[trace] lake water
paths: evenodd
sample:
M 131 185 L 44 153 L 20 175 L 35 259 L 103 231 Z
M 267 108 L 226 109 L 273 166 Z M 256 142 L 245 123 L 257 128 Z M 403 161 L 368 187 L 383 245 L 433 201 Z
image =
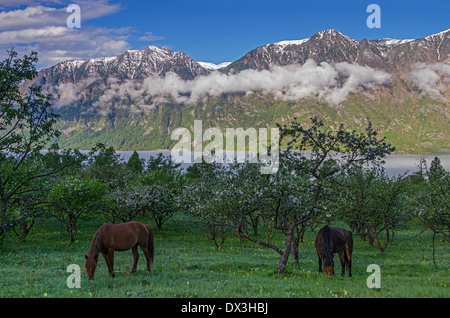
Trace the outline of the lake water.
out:
M 388 156 L 385 160 L 386 162 L 384 166 L 388 175 L 391 176 L 396 176 L 405 172 L 409 174 L 418 171 L 418 166 L 421 155 L 418 154 L 399 154 L 397 155 L 392 155 Z M 450 171 L 450 154 L 444 154 L 440 155 L 423 155 L 421 156 L 425 158 L 428 168 L 435 156 L 438 156 L 441 161 L 441 163 L 446 170 L 446 171 Z M 139 157 L 147 160 L 151 157 L 157 156 L 159 152 L 166 156 L 170 156 L 171 152 L 170 150 L 162 150 L 160 151 L 138 151 Z M 133 152 L 131 151 L 117 151 L 116 153 L 120 155 L 127 162 Z M 183 163 L 180 167 L 186 168 L 192 164 L 187 163 Z

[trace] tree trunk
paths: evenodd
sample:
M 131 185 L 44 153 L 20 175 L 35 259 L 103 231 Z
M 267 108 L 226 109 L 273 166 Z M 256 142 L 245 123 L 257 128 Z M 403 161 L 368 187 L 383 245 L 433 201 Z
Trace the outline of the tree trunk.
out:
M 1 201 L 1 214 L 0 231 L 0 235 L 1 235 L 8 229 L 7 222 L 7 216 L 6 216 L 8 201 L 3 199 Z
M 373 240 L 378 248 L 380 254 L 382 254 L 386 249 L 391 241 L 390 238 L 388 229 L 386 229 L 386 233 L 387 237 L 384 246 L 382 246 L 380 240 L 379 242 L 378 236 L 376 232 L 373 233 Z
M 284 274 L 284 271 L 291 251 L 291 247 L 294 235 L 295 230 L 298 224 L 294 223 L 288 229 L 285 240 L 285 246 L 279 262 L 277 268 L 277 269 L 280 274 Z
M 71 224 L 69 223 L 67 226 L 67 230 L 70 240 L 70 242 L 74 242 L 75 241 L 74 237 L 73 228 Z
M 298 250 L 300 241 L 302 243 L 303 243 L 303 239 L 306 228 L 306 222 L 302 222 L 301 224 L 301 228 L 299 229 L 298 225 L 296 228 L 296 234 L 293 238 L 293 248 L 294 259 L 296 263 L 299 263 L 299 252 Z
M 31 229 L 35 223 L 35 218 L 33 218 L 30 223 L 29 223 L 25 221 L 21 223 L 20 224 L 20 225 L 22 232 L 20 236 L 21 241 L 22 240 L 25 240 L 26 236 L 28 235 L 31 230 Z
M 76 230 L 76 225 L 77 219 L 75 215 L 71 214 L 69 214 L 69 220 L 67 224 L 67 229 L 70 240 L 70 242 L 75 242 L 75 238 L 74 238 Z
M 250 220 L 253 230 L 253 235 L 256 236 L 258 235 L 258 226 L 259 220 L 259 216 L 257 213 L 257 215 L 253 217 L 250 214 Z
M 438 267 L 436 263 L 435 254 L 435 237 L 436 233 L 437 232 L 433 231 L 432 243 L 433 263 L 436 269 L 438 269 Z
M 298 228 L 296 229 L 297 235 L 294 235 L 292 239 L 292 248 L 295 262 L 298 263 L 299 263 L 299 252 L 298 250 L 300 238 L 300 234 Z

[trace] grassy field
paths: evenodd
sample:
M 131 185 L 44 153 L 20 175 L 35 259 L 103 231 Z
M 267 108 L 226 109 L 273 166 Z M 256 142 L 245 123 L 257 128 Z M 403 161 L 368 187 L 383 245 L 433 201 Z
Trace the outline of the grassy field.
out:
M 394 243 L 382 254 L 354 234 L 353 277 L 344 279 L 339 275 L 329 278 L 317 272 L 317 258 L 314 246 L 314 233 L 307 231 L 305 241 L 300 247 L 300 263 L 296 264 L 291 256 L 285 275 L 278 275 L 275 270 L 280 256 L 273 251 L 230 235 L 222 249 L 217 249 L 208 241 L 199 224 L 188 218 L 175 217 L 167 221 L 161 230 L 155 229 L 155 260 L 150 275 L 145 270 L 145 259 L 141 250 L 137 273 L 129 274 L 133 261 L 131 251 L 117 252 L 115 256 L 116 279 L 110 278 L 103 258 L 101 256 L 94 280 L 88 281 L 84 267 L 84 256 L 88 251 L 91 239 L 96 229 L 102 224 L 102 220 L 81 222 L 76 242 L 70 243 L 67 237 L 61 235 L 58 224 L 51 220 L 42 221 L 34 227 L 24 243 L 20 241 L 13 235 L 8 235 L 0 244 L 0 297 L 37 297 L 41 298 L 78 297 L 86 298 L 95 297 L 209 297 L 273 298 L 312 297 L 350 298 L 355 297 L 450 297 L 449 279 L 450 261 L 449 245 L 440 239 L 436 241 L 438 269 L 433 267 L 431 245 L 431 233 L 427 232 L 415 237 L 421 229 L 412 225 L 396 233 Z M 365 283 L 369 275 L 366 271 L 368 264 L 378 264 L 381 269 L 381 289 L 369 289 Z M 66 281 L 70 274 L 66 271 L 68 264 L 78 264 L 82 268 L 81 288 L 68 289 Z M 340 274 L 340 266 L 337 255 L 335 273 Z

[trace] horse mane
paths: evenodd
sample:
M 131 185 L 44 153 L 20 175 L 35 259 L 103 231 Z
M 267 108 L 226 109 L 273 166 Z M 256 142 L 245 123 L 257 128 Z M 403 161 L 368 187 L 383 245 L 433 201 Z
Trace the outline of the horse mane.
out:
M 324 245 L 322 253 L 325 257 L 325 260 L 324 265 L 327 266 L 331 265 L 332 259 L 331 253 L 330 250 L 330 227 L 328 226 L 324 226 L 322 229 L 323 241 L 324 239 Z
M 102 232 L 102 227 L 95 232 L 94 237 L 91 242 L 90 247 L 88 254 L 90 256 L 96 256 L 100 253 L 102 240 L 103 239 Z

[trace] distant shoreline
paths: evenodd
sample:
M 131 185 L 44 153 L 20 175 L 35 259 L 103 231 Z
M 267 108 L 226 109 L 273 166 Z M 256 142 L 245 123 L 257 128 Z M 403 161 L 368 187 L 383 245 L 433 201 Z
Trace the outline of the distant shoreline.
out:
M 404 173 L 411 174 L 418 171 L 419 158 L 423 157 L 426 161 L 428 167 L 436 155 L 441 161 L 442 166 L 448 171 L 450 171 L 450 153 L 434 153 L 432 154 L 392 154 L 384 158 L 385 162 L 384 167 L 389 176 L 396 176 Z M 165 155 L 170 156 L 171 150 L 165 149 L 161 150 L 136 151 L 139 155 L 140 158 L 147 160 L 151 157 L 155 156 L 159 153 L 163 153 Z M 125 161 L 128 161 L 131 155 L 135 151 L 129 151 L 118 150 L 114 151 Z M 193 163 L 182 163 L 181 167 L 185 169 Z M 91 150 L 80 150 L 80 152 L 86 153 Z M 45 153 L 47 150 L 43 150 Z
M 410 153 L 396 152 L 390 155 L 391 156 L 406 155 L 429 156 L 450 156 L 450 150 L 447 151 L 437 152 L 412 153 Z M 122 152 L 126 153 L 129 152 L 133 153 L 135 151 L 139 153 L 140 152 L 169 152 L 173 149 L 163 149 L 141 150 L 118 150 L 114 149 L 116 153 Z M 82 152 L 90 152 L 91 150 L 82 149 L 75 149 L 79 151 Z M 59 150 L 65 150 L 69 149 L 76 150 L 71 148 L 64 149 L 66 148 L 62 149 Z M 280 148 L 280 150 L 286 150 L 286 148 Z M 42 149 L 42 151 L 48 151 L 48 149 Z

